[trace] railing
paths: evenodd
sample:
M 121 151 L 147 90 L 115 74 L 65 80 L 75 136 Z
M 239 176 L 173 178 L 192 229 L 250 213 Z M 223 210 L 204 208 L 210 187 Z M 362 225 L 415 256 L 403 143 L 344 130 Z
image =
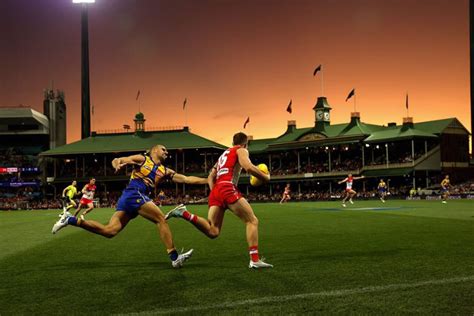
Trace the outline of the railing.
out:
M 185 126 L 161 126 L 157 127 L 149 127 L 144 130 L 145 132 L 166 131 L 176 131 L 183 130 Z M 121 128 L 123 129 L 109 129 L 99 130 L 95 131 L 97 135 L 106 134 L 114 134 L 131 133 L 135 132 L 135 130 L 131 128 L 129 129 L 125 129 Z

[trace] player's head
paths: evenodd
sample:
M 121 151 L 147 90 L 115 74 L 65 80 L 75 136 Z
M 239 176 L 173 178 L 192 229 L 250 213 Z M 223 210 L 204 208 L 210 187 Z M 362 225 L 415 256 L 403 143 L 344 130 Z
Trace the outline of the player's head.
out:
M 96 181 L 96 179 L 94 178 L 90 178 L 90 180 L 89 184 L 94 185 Z
M 348 177 L 351 178 L 352 176 L 351 172 L 350 174 L 349 172 Z
M 75 179 L 73 182 L 72 180 L 72 185 L 75 186 L 77 185 L 77 181 Z
M 384 180 L 382 179 L 380 179 L 380 182 L 384 182 Z
M 287 182 L 286 187 L 290 187 L 290 183 L 288 183 Z
M 240 145 L 245 148 L 247 147 L 248 142 L 248 138 L 246 134 L 241 132 L 234 134 L 233 139 L 233 146 Z
M 447 175 L 446 174 L 445 179 L 449 179 L 449 175 Z
M 163 164 L 165 160 L 168 156 L 168 152 L 165 146 L 159 144 L 152 147 L 149 152 L 151 158 L 155 161 L 159 161 Z

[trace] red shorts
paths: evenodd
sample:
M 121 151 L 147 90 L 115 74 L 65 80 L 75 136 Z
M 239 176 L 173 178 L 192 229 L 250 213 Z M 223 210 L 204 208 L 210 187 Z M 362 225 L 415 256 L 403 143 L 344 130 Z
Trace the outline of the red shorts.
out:
M 242 195 L 238 188 L 234 184 L 230 183 L 219 183 L 214 186 L 209 196 L 208 205 L 211 206 L 218 206 L 222 208 L 227 208 L 229 204 L 233 204 L 242 197 Z
M 87 205 L 94 202 L 93 201 L 93 200 L 88 199 L 84 198 L 81 198 L 80 203 L 80 204 Z

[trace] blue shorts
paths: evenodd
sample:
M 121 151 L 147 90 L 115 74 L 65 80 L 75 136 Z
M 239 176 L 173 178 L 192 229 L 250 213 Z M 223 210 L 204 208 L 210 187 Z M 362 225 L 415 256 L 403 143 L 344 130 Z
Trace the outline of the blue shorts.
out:
M 134 218 L 138 215 L 138 211 L 141 206 L 151 200 L 146 194 L 139 191 L 139 189 L 131 187 L 127 187 L 123 192 L 120 198 L 117 203 L 116 211 L 124 211 L 130 218 Z
M 440 192 L 443 193 L 447 193 L 448 191 L 448 189 L 446 188 L 441 188 Z
M 378 189 L 379 193 L 385 193 L 385 189 L 379 189 L 379 191 Z

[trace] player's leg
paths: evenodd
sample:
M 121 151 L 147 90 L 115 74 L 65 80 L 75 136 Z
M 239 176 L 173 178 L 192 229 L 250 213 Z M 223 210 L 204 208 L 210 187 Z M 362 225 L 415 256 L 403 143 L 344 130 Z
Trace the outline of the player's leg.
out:
M 219 206 L 214 205 L 209 207 L 208 215 L 208 219 L 202 218 L 197 215 L 192 213 L 187 209 L 185 205 L 180 205 L 166 214 L 166 219 L 174 217 L 179 217 L 184 219 L 191 223 L 202 232 L 207 236 L 212 239 L 216 238 L 219 236 L 221 229 L 225 212 L 225 209 Z
M 105 225 L 93 220 L 83 220 L 79 218 L 72 216 L 67 216 L 64 220 L 60 219 L 53 227 L 52 233 L 55 233 L 62 228 L 68 225 L 76 226 L 84 229 L 93 233 L 104 236 L 104 237 L 111 238 L 118 234 L 127 224 L 131 218 L 123 211 L 116 211 L 112 216 L 108 223 Z
M 180 255 L 177 252 L 173 243 L 172 234 L 164 215 L 157 205 L 156 205 L 151 201 L 149 201 L 140 206 L 138 210 L 138 214 L 156 224 L 159 232 L 160 238 L 166 248 L 168 254 L 171 260 L 174 267 L 181 267 L 184 261 L 190 258 L 192 254 L 192 249 L 189 251 Z
M 79 205 L 76 210 L 73 216 L 76 217 L 77 217 L 80 212 L 80 211 L 82 208 L 83 205 L 80 201 Z
M 91 202 L 87 204 L 88 208 L 83 212 L 82 216 L 85 216 L 86 215 L 94 209 L 94 207 L 93 202 Z
M 66 208 L 67 211 L 72 208 L 76 208 L 77 207 L 77 203 L 72 199 L 70 197 L 68 205 Z
M 261 268 L 274 267 L 260 260 L 258 252 L 258 228 L 259 222 L 257 218 L 254 213 L 252 208 L 246 199 L 242 197 L 233 203 L 228 206 L 231 211 L 245 223 L 246 227 L 246 236 L 249 249 L 250 260 L 249 268 Z
M 357 192 L 353 190 L 350 190 L 349 193 L 349 201 L 352 205 L 353 203 L 352 199 L 357 193 Z
M 285 199 L 285 195 L 283 195 L 281 201 L 280 199 L 280 204 L 282 204 Z

